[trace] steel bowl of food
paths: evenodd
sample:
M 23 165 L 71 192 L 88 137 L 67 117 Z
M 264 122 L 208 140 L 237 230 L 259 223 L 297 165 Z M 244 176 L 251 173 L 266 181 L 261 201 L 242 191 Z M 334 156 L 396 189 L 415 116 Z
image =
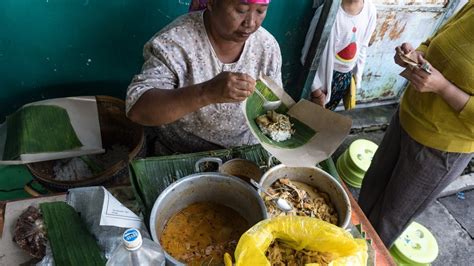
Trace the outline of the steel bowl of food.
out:
M 223 262 L 223 255 L 227 252 L 232 254 L 241 235 L 255 224 L 267 218 L 267 214 L 263 200 L 254 188 L 239 178 L 215 172 L 207 172 L 187 176 L 173 183 L 161 193 L 155 203 L 150 216 L 150 227 L 153 240 L 164 249 L 168 264 L 175 265 L 191 264 L 200 265 L 205 265 Z
M 266 172 L 262 177 L 260 181 L 260 185 L 267 193 L 260 192 L 267 208 L 269 217 L 288 215 L 293 215 L 314 217 L 339 226 L 345 228 L 349 225 L 351 216 L 351 205 L 347 194 L 339 182 L 326 172 L 316 167 L 290 167 L 283 165 L 277 165 Z M 289 211 L 285 211 L 278 207 L 276 199 L 284 199 L 293 208 Z

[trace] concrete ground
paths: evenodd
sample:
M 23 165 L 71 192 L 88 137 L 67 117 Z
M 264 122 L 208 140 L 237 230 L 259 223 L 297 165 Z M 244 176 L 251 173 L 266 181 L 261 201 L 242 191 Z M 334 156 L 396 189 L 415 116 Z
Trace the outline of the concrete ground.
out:
M 431 205 L 419 216 L 415 220 L 429 229 L 433 234 L 437 240 L 439 248 L 439 254 L 436 260 L 432 265 L 474 265 L 474 164 L 472 161 L 461 177 L 460 177 L 444 190 L 436 201 Z M 370 140 L 378 144 L 381 142 L 385 129 L 397 107 L 393 106 L 375 107 L 353 110 L 349 112 L 344 111 L 340 113 L 352 117 L 353 121 L 353 127 L 351 133 L 344 142 L 333 155 L 334 162 L 345 151 L 354 140 L 362 138 Z M 358 199 L 359 189 L 354 188 L 349 188 L 356 199 Z

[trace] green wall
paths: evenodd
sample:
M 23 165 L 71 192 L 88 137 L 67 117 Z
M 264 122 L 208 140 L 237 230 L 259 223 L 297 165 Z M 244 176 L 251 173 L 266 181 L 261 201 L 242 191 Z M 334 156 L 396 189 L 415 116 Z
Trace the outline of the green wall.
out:
M 9 0 L 0 0 L 0 121 L 4 120 L 5 115 L 12 112 L 25 103 L 55 97 L 104 94 L 123 98 L 127 86 L 133 75 L 140 70 L 142 63 L 142 46 L 154 33 L 177 17 L 187 11 L 190 0 Z M 284 61 L 283 74 L 285 82 L 294 77 L 299 71 L 298 59 L 308 24 L 312 15 L 312 0 L 273 0 L 264 25 L 277 39 L 281 47 Z

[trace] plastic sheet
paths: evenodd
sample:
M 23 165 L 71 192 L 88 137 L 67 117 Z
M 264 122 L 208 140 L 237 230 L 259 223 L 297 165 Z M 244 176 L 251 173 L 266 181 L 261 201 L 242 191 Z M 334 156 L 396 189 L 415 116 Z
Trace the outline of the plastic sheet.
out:
M 351 234 L 339 227 L 317 219 L 307 217 L 291 216 L 285 216 L 262 221 L 254 226 L 241 236 L 235 252 L 235 265 L 271 265 L 266 257 L 265 253 L 271 243 L 277 239 L 292 248 L 299 251 L 304 249 L 313 251 L 333 253 L 334 259 L 329 265 L 333 266 L 340 265 L 366 265 L 368 256 L 367 249 L 367 242 L 363 239 L 354 239 Z M 232 266 L 228 255 L 225 260 L 227 266 Z

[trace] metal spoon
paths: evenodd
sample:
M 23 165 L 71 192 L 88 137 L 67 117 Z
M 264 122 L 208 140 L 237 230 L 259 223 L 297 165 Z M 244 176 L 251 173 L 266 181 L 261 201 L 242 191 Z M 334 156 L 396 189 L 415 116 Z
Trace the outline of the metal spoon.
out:
M 270 101 L 266 99 L 264 95 L 257 89 L 253 90 L 255 91 L 263 101 L 263 106 L 266 111 L 269 111 L 277 109 L 281 104 L 281 100 L 274 101 Z
M 285 212 L 288 212 L 292 210 L 293 208 L 291 204 L 286 200 L 282 198 L 276 198 L 272 195 L 267 192 L 262 186 L 252 179 L 250 179 L 251 184 L 267 195 L 272 198 L 272 200 L 279 209 Z

